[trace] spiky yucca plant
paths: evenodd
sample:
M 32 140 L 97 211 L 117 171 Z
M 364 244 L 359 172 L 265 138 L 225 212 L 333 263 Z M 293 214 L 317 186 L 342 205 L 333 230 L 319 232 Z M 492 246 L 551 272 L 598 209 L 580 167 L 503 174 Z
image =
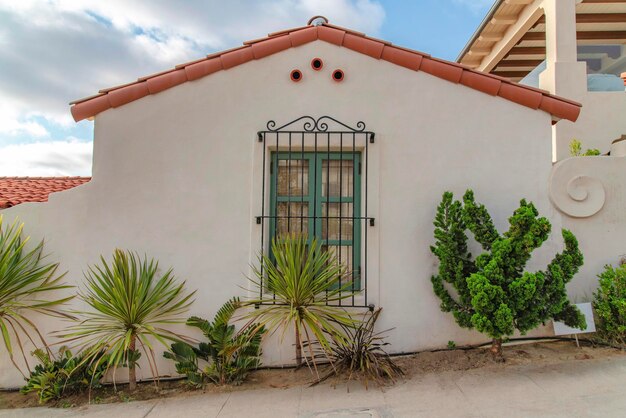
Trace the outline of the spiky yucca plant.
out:
M 72 316 L 61 309 L 61 305 L 70 300 L 73 296 L 57 298 L 49 296 L 51 292 L 73 287 L 62 283 L 65 273 L 57 275 L 58 263 L 47 263 L 42 253 L 43 249 L 43 241 L 30 250 L 25 248 L 29 238 L 22 239 L 23 224 L 16 221 L 7 227 L 3 226 L 3 218 L 0 214 L 0 334 L 11 361 L 20 372 L 25 375 L 14 359 L 15 344 L 21 353 L 27 369 L 30 369 L 20 334 L 36 347 L 43 347 L 49 353 L 45 339 L 30 315 L 34 313 L 68 318 Z
M 385 335 L 389 330 L 375 332 L 375 325 L 383 308 L 378 308 L 373 312 L 365 314 L 363 320 L 355 327 L 349 327 L 341 326 L 345 338 L 335 339 L 329 356 L 322 352 L 320 356 L 331 360 L 328 373 L 315 383 L 323 381 L 332 376 L 346 376 L 349 381 L 355 378 L 361 380 L 367 389 L 369 380 L 381 386 L 387 381 L 393 381 L 404 374 L 402 368 L 394 362 L 390 355 L 384 350 L 389 343 L 385 341 Z
M 100 265 L 91 266 L 85 274 L 87 288 L 78 295 L 92 310 L 77 312 L 81 320 L 62 335 L 72 341 L 77 341 L 81 349 L 91 353 L 95 356 L 103 352 L 107 354 L 107 367 L 122 365 L 127 365 L 129 374 L 129 391 L 136 389 L 136 363 L 142 351 L 146 356 L 153 378 L 158 377 L 153 345 L 154 340 L 168 348 L 168 341 L 178 341 L 186 338 L 164 327 L 170 324 L 185 322 L 181 315 L 188 310 L 195 292 L 187 293 L 184 282 L 178 284 L 171 269 L 160 275 L 158 262 L 130 251 L 116 249 L 111 264 L 102 257 Z
M 282 330 L 281 339 L 291 326 L 295 331 L 296 363 L 302 365 L 302 353 L 303 341 L 317 340 L 324 350 L 330 350 L 329 335 L 342 338 L 338 325 L 353 326 L 357 323 L 345 309 L 332 304 L 350 297 L 355 293 L 351 289 L 351 275 L 343 264 L 339 263 L 334 254 L 323 250 L 317 238 L 308 243 L 306 236 L 291 234 L 273 239 L 272 245 L 272 255 L 260 254 L 259 259 L 260 267 L 254 267 L 255 278 L 250 279 L 258 293 L 272 292 L 272 304 L 262 306 L 246 316 L 271 331 Z M 259 305 L 267 301 L 261 300 L 251 300 L 251 304 Z

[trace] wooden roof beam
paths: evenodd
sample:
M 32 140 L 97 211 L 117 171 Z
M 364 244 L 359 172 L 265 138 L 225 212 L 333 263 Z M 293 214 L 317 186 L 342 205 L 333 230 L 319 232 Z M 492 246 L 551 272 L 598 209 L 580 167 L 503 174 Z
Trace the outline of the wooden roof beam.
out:
M 517 20 L 518 17 L 514 15 L 497 15 L 492 18 L 492 19 L 490 23 L 493 25 L 510 25 L 514 24 Z
M 577 40 L 626 40 L 626 31 L 577 31 Z M 545 32 L 527 32 L 521 39 L 521 41 L 545 41 Z
M 544 47 L 513 47 L 506 56 L 515 55 L 545 55 L 546 53 L 546 48 Z
M 584 3 L 589 4 L 613 4 L 615 3 L 622 4 L 626 3 L 626 0 L 584 0 Z
M 507 55 L 508 51 L 516 45 L 524 34 L 528 31 L 543 14 L 543 10 L 541 6 L 543 0 L 535 0 L 524 7 L 517 17 L 515 22 L 507 27 L 503 34 L 503 38 L 494 44 L 489 54 L 483 58 L 481 65 L 478 70 L 488 72 L 492 71 L 503 58 Z
M 544 61 L 540 59 L 513 59 L 511 60 L 502 60 L 495 69 L 502 67 L 529 67 L 533 68 L 537 66 Z
M 487 55 L 491 52 L 491 48 L 483 48 L 473 47 L 468 53 L 468 55 L 474 57 L 482 57 Z
M 520 42 L 525 41 L 545 41 L 546 37 L 545 32 L 541 31 L 542 32 L 528 32 L 521 38 Z
M 626 40 L 626 31 L 585 31 L 583 32 L 577 32 L 577 40 Z
M 481 34 L 478 38 L 479 41 L 492 42 L 497 42 L 501 40 L 503 38 L 504 34 L 500 33 L 491 33 L 487 34 Z
M 531 71 L 504 71 L 494 70 L 496 71 L 492 71 L 492 74 L 503 77 L 510 78 L 522 78 L 526 76 Z
M 576 23 L 622 23 L 626 22 L 626 13 L 589 13 L 585 14 L 576 14 Z M 543 16 L 537 21 L 536 25 L 545 23 L 545 16 Z

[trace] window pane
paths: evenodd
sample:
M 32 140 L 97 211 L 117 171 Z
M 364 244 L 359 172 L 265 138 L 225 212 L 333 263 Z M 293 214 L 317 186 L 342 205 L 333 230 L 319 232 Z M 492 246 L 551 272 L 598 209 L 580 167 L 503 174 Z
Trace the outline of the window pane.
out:
M 351 241 L 353 236 L 353 221 L 349 218 L 353 216 L 353 203 L 322 203 L 322 217 L 328 217 L 328 219 L 322 219 L 322 239 L 327 240 L 346 240 Z
M 353 197 L 353 182 L 354 166 L 352 160 L 322 160 L 322 196 L 327 197 Z
M 276 235 L 280 235 L 288 233 L 301 233 L 307 235 L 308 233 L 308 203 L 294 202 L 278 202 L 276 212 L 277 217 L 276 228 Z
M 290 160 L 278 159 L 277 180 L 277 192 L 278 196 L 302 196 L 308 194 L 308 168 L 309 164 L 308 160 L 297 160 L 299 159 Z
M 334 245 L 329 246 L 325 245 L 321 247 L 325 250 L 328 250 L 333 253 L 336 261 L 341 263 L 349 270 L 347 271 L 352 271 L 353 267 L 352 266 L 353 261 L 352 254 L 352 246 L 332 246 Z

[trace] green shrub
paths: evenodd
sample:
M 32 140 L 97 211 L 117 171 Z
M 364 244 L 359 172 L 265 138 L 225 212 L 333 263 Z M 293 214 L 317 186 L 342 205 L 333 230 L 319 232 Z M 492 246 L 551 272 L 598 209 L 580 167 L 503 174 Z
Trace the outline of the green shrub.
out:
M 26 394 L 36 391 L 40 403 L 45 403 L 51 400 L 57 400 L 65 396 L 81 392 L 89 388 L 99 387 L 101 379 L 106 371 L 106 359 L 101 356 L 93 358 L 93 362 L 86 362 L 83 354 L 74 357 L 69 349 L 61 348 L 58 359 L 52 359 L 49 354 L 42 350 L 36 350 L 33 354 L 40 362 L 30 374 L 26 384 L 19 392 Z
M 188 310 L 195 292 L 187 293 L 185 289 L 185 282 L 177 283 L 171 268 L 164 273 L 159 272 L 158 262 L 145 256 L 141 258 L 134 252 L 118 250 L 113 253 L 113 260 L 110 264 L 101 256 L 101 265 L 91 266 L 85 276 L 87 288 L 78 295 L 91 310 L 76 313 L 82 318 L 80 322 L 70 327 L 68 331 L 60 335 L 73 341 L 77 340 L 83 349 L 88 351 L 94 356 L 101 352 L 108 353 L 107 366 L 127 366 L 129 374 L 129 391 L 136 389 L 136 363 L 142 352 L 146 355 L 153 377 L 158 377 L 153 345 L 157 343 L 167 347 L 167 341 L 180 341 L 185 337 L 165 328 L 170 324 L 183 322 L 180 315 Z
M 584 153 L 582 150 L 582 143 L 578 140 L 574 139 L 569 143 L 570 156 L 574 157 L 581 156 L 598 156 L 602 153 L 597 149 L 587 149 Z
M 565 287 L 583 263 L 583 258 L 574 235 L 568 230 L 561 231 L 566 246 L 563 252 L 556 255 L 545 270 L 532 273 L 524 270 L 532 252 L 541 246 L 551 233 L 551 225 L 546 218 L 538 217 L 538 212 L 532 203 L 522 200 L 519 207 L 509 219 L 509 230 L 502 235 L 497 231 L 485 207 L 475 202 L 473 192 L 469 189 L 464 195 L 462 203 L 453 199 L 452 193 L 445 192 L 435 219 L 435 244 L 431 249 L 440 262 L 438 274 L 432 277 L 434 292 L 441 300 L 441 309 L 445 312 L 452 312 L 458 324 L 463 327 L 476 329 L 492 338 L 492 352 L 495 359 L 502 360 L 501 342 L 516 330 L 523 334 L 550 319 L 562 321 L 570 326 L 585 329 L 586 325 L 583 314 L 568 300 Z M 466 230 L 471 232 L 484 251 L 474 259 L 468 250 Z M 451 285 L 457 296 L 453 298 L 448 289 Z
M 382 310 L 381 307 L 372 313 L 366 313 L 364 318 L 356 327 L 352 326 L 341 325 L 345 338 L 334 338 L 328 358 L 331 362 L 329 367 L 330 371 L 318 381 L 322 381 L 332 376 L 346 376 L 350 381 L 354 378 L 361 380 L 367 388 L 369 380 L 381 385 L 388 380 L 392 381 L 404 374 L 403 370 L 398 366 L 384 349 L 389 343 L 384 341 L 386 331 L 375 332 L 375 325 Z M 323 350 L 319 357 L 326 357 Z
M 39 243 L 30 251 L 25 248 L 29 238 L 22 238 L 23 225 L 16 222 L 6 228 L 3 224 L 3 218 L 0 214 L 0 335 L 11 360 L 16 368 L 26 377 L 24 373 L 14 360 L 14 346 L 18 348 L 26 362 L 26 357 L 20 338 L 19 329 L 23 337 L 37 345 L 47 347 L 46 342 L 36 324 L 28 318 L 28 314 L 36 313 L 65 318 L 72 317 L 59 307 L 70 300 L 73 296 L 62 298 L 53 297 L 49 294 L 72 287 L 61 283 L 65 274 L 58 274 L 58 263 L 47 263 L 43 254 L 43 241 Z
M 265 329 L 254 324 L 248 326 L 237 332 L 234 325 L 229 323 L 235 313 L 242 305 L 238 298 L 233 298 L 224 304 L 216 314 L 212 323 L 204 319 L 195 316 L 188 319 L 187 325 L 199 328 L 208 341 L 202 342 L 197 346 L 193 346 L 184 342 L 176 342 L 171 345 L 171 352 L 164 352 L 164 357 L 176 361 L 176 369 L 178 373 L 186 375 L 189 384 L 195 387 L 202 387 L 209 381 L 220 385 L 229 384 L 239 384 L 243 382 L 250 371 L 259 367 L 261 352 L 261 340 Z M 204 368 L 200 365 L 199 361 L 205 362 Z
M 599 286 L 594 295 L 593 307 L 596 315 L 596 332 L 598 337 L 604 340 L 615 344 L 626 345 L 626 263 L 616 268 L 607 264 L 604 270 L 599 276 Z

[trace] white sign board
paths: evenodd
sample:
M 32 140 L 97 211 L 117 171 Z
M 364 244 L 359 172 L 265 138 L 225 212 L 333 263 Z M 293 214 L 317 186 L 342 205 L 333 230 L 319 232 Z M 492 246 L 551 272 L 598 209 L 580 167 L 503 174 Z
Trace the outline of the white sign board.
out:
M 554 333 L 556 336 L 563 335 L 568 335 L 586 333 L 595 332 L 595 323 L 593 318 L 593 314 L 592 307 L 591 303 L 580 303 L 574 305 L 584 314 L 587 326 L 586 330 L 581 330 L 576 328 L 572 328 L 568 326 L 561 322 L 553 321 Z

